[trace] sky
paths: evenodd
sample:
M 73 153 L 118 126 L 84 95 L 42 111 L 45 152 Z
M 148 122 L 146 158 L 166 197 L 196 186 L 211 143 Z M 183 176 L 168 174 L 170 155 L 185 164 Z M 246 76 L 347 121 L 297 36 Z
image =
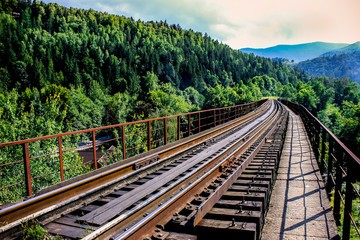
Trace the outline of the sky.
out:
M 55 2 L 63 6 L 95 10 L 128 17 L 132 17 L 136 20 L 149 21 L 165 21 L 169 24 L 178 24 L 184 29 L 191 29 L 195 31 L 205 33 L 235 49 L 247 47 L 263 48 L 281 44 L 297 44 L 317 41 L 339 43 L 352 43 L 360 41 L 360 13 L 360 0 L 42 0 L 47 3 Z

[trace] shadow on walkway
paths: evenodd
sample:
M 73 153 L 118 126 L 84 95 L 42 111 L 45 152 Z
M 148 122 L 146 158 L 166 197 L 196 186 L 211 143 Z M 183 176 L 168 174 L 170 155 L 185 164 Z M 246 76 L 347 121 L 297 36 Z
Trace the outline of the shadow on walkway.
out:
M 303 125 L 300 119 L 300 117 L 291 112 L 287 134 L 279 170 L 278 179 L 275 184 L 271 198 L 270 204 L 270 208 L 267 215 L 261 238 L 266 240 L 269 239 L 273 240 L 294 239 L 340 239 L 337 230 L 335 222 L 319 169 Z

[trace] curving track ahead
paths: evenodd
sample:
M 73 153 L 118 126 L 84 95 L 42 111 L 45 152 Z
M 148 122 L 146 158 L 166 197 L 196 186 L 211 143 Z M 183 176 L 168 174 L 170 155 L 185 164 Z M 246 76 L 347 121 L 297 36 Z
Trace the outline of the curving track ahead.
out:
M 50 233 L 73 239 L 83 238 L 88 239 L 107 239 L 111 238 L 124 239 L 168 239 L 205 237 L 208 232 L 223 235 L 222 222 L 225 221 L 226 229 L 230 226 L 233 230 L 225 232 L 231 233 L 239 226 L 243 233 L 253 239 L 259 237 L 262 224 L 262 219 L 265 214 L 268 199 L 276 168 L 276 162 L 282 145 L 281 140 L 273 136 L 283 136 L 283 122 L 287 120 L 286 111 L 276 101 L 266 101 L 259 109 L 231 122 L 181 143 L 184 150 L 173 153 L 168 149 L 164 149 L 168 154 L 159 152 L 138 160 L 137 170 L 103 185 L 94 183 L 101 180 L 103 175 L 91 177 L 82 181 L 92 181 L 96 187 L 92 189 L 46 209 L 24 217 L 1 228 L 3 238 L 16 238 L 20 223 L 34 216 Z M 229 209 L 215 208 L 221 204 L 228 206 L 234 204 L 229 202 L 233 198 L 241 198 L 241 202 L 234 205 L 241 216 L 247 214 L 249 222 L 244 221 L 239 225 L 239 216 L 221 219 Z M 256 162 L 256 158 L 260 153 L 265 156 L 262 163 Z M 270 144 L 272 146 L 270 151 L 259 150 Z M 240 181 L 245 181 L 245 185 L 232 185 Z M 251 213 L 244 213 L 245 209 L 252 208 Z M 230 189 L 236 189 L 236 194 Z

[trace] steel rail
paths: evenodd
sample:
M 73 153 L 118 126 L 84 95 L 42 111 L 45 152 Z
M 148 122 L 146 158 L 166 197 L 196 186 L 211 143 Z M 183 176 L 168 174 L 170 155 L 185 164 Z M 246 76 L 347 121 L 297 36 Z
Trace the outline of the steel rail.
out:
M 39 157 L 30 146 L 33 141 L 39 143 L 46 139 L 52 139 L 58 142 L 54 147 L 55 149 L 50 149 L 46 150 L 53 152 L 43 155 L 40 157 L 58 155 L 60 164 L 60 172 L 61 182 L 64 181 L 63 157 L 62 152 L 66 152 L 72 150 L 78 150 L 82 148 L 76 148 L 62 149 L 62 135 L 72 136 L 83 133 L 89 133 L 89 138 L 92 134 L 92 143 L 88 145 L 93 147 L 92 161 L 93 165 L 93 170 L 98 168 L 98 161 L 99 154 L 96 150 L 97 146 L 103 142 L 96 141 L 95 135 L 104 129 L 112 129 L 121 128 L 122 135 L 121 142 L 117 142 L 118 145 L 122 144 L 122 158 L 125 159 L 133 156 L 137 153 L 126 148 L 126 143 L 130 143 L 128 138 L 126 142 L 125 138 L 133 135 L 125 135 L 125 130 L 126 126 L 132 126 L 141 125 L 146 128 L 143 124 L 147 124 L 149 129 L 152 122 L 156 123 L 163 120 L 166 123 L 169 117 L 169 122 L 174 120 L 178 122 L 178 129 L 177 127 L 178 136 L 177 140 L 181 140 L 181 122 L 184 116 L 188 116 L 188 131 L 183 135 L 185 136 L 192 135 L 210 127 L 201 126 L 201 112 L 204 115 L 211 115 L 214 119 L 211 125 L 215 127 L 217 122 L 223 122 L 232 120 L 247 113 L 263 104 L 267 100 L 262 100 L 252 103 L 228 107 L 219 109 L 219 114 L 222 113 L 228 112 L 227 118 L 226 118 L 217 114 L 217 110 L 215 109 L 204 110 L 199 112 L 187 113 L 159 118 L 143 120 L 134 122 L 123 123 L 97 128 L 82 130 L 73 132 L 61 133 L 47 136 L 4 143 L 0 143 L 0 149 L 6 147 L 5 151 L 10 150 L 8 146 L 18 146 L 22 148 L 22 160 L 24 164 L 25 185 L 24 186 L 27 197 L 33 196 L 33 182 L 34 178 L 39 176 L 32 176 L 32 169 L 30 160 L 34 158 L 33 154 Z M 159 147 L 167 143 L 167 127 L 164 123 L 164 128 L 163 132 L 164 136 L 164 142 L 155 143 L 155 148 Z M 142 149 L 148 151 L 151 149 L 151 134 L 148 133 L 147 136 L 150 147 Z M 199 127 L 191 129 L 191 123 L 197 122 L 193 119 L 198 119 Z M 13 186 L 13 181 L 4 188 Z M 18 188 L 23 188 L 16 183 L 15 186 Z M 8 165 L 13 165 L 17 161 L 7 164 Z M 4 161 L 10 161 L 12 160 L 6 159 Z M 237 113 L 231 115 L 229 113 Z M 19 151 L 17 154 L 21 154 Z
M 153 229 L 157 225 L 163 226 L 164 223 L 167 222 L 166 217 L 170 214 L 167 212 L 175 212 L 180 208 L 177 206 L 178 202 L 187 202 L 184 199 L 191 197 L 198 192 L 198 189 L 201 189 L 214 179 L 220 173 L 219 169 L 240 150 L 241 146 L 240 146 L 230 154 L 224 160 L 219 163 L 210 171 L 206 173 L 194 182 L 151 213 L 135 225 L 115 238 L 116 240 L 129 239 L 140 239 L 145 237 L 144 232 L 150 232 L 149 230 Z M 243 143 L 242 146 L 247 143 L 248 146 L 259 134 L 266 126 L 266 124 L 263 124 L 263 128 L 259 130 Z M 270 119 L 274 119 L 275 115 L 274 116 Z M 246 165 L 246 162 L 242 163 Z
M 0 232 L 4 232 L 15 226 L 19 225 L 23 222 L 39 216 L 77 200 L 81 197 L 84 197 L 88 194 L 97 191 L 105 186 L 112 185 L 119 180 L 119 176 L 123 180 L 128 174 L 146 171 L 146 167 L 140 170 L 134 171 L 134 164 L 147 158 L 159 155 L 163 161 L 181 154 L 184 149 L 194 148 L 200 145 L 209 138 L 218 136 L 225 133 L 241 123 L 248 121 L 252 118 L 266 109 L 268 104 L 263 104 L 260 108 L 223 125 L 218 125 L 216 128 L 210 129 L 182 140 L 157 149 L 141 155 L 138 158 L 134 157 L 124 161 L 122 165 L 112 168 L 104 168 L 90 174 L 84 175 L 85 179 L 80 180 L 50 191 L 46 193 L 29 199 L 6 208 L 0 210 L 0 223 L 7 225 L 0 227 Z
M 226 152 L 226 157 L 219 161 L 208 170 L 204 171 L 196 171 L 204 174 L 197 175 L 188 181 L 191 185 L 187 186 L 187 183 L 185 188 L 182 192 L 189 188 L 193 187 L 200 181 L 206 178 L 207 179 L 209 175 L 214 174 L 218 174 L 219 167 L 224 165 L 230 158 L 232 156 L 240 151 L 245 151 L 244 147 L 245 148 L 249 146 L 251 142 L 255 141 L 256 137 L 258 137 L 260 133 L 262 133 L 269 123 L 270 121 L 274 120 L 274 118 L 278 112 L 278 108 L 277 111 L 273 111 L 267 118 L 267 120 L 262 121 L 259 125 L 254 128 L 243 137 L 242 136 L 240 142 L 234 143 L 233 142 L 232 146 L 222 152 Z M 126 224 L 123 225 L 125 218 L 127 222 L 132 222 L 130 211 L 126 214 L 125 214 L 118 217 L 92 233 L 86 236 L 84 239 L 92 239 L 97 238 L 104 239 L 110 237 L 113 235 L 112 231 L 119 231 L 119 227 L 123 229 Z M 139 227 L 145 227 L 142 224 L 143 220 L 138 223 L 135 223 L 135 225 L 121 235 L 120 239 L 129 234 L 133 231 Z M 142 209 L 141 213 L 137 213 L 137 217 L 141 218 L 141 214 L 149 210 L 142 208 L 146 205 L 150 205 L 148 201 L 140 206 L 133 210 L 136 211 Z M 143 219 L 148 219 L 152 216 L 157 215 L 155 212 L 159 211 L 159 209 L 163 209 L 163 205 L 146 217 Z M 180 197 L 182 195 L 179 193 L 175 192 L 176 196 L 172 198 Z M 167 194 L 167 198 L 175 193 L 172 192 Z M 179 181 L 173 184 L 174 186 L 179 184 L 183 180 Z M 185 176 L 183 177 L 189 180 L 189 176 Z M 122 227 L 118 226 L 123 223 Z M 164 192 L 168 191 L 167 188 Z M 149 229 L 146 226 L 145 229 Z
M 155 190 L 156 190 L 155 186 L 161 187 L 169 182 L 177 176 L 187 171 L 188 170 L 214 154 L 221 155 L 233 146 L 224 146 L 225 144 L 230 145 L 226 142 L 228 142 L 232 135 L 222 140 L 213 145 L 210 150 L 206 150 L 206 155 L 204 156 L 200 154 L 197 155 L 176 167 L 168 171 L 157 178 L 155 178 L 133 190 L 137 193 L 130 192 L 94 211 L 79 218 L 79 221 L 86 221 L 87 223 L 100 225 L 104 224 L 106 220 L 99 220 L 99 216 L 105 216 L 109 219 L 109 216 L 116 216 L 118 211 L 119 212 L 125 209 L 132 205 L 139 200 L 143 198 Z M 237 140 L 238 139 L 249 136 L 253 130 L 246 132 L 242 129 L 244 135 L 237 136 Z M 248 124 L 254 126 L 245 126 L 248 128 L 257 128 L 256 123 L 257 122 L 262 120 L 255 120 Z M 161 194 L 171 189 L 170 185 L 169 187 L 165 188 L 156 194 L 157 198 L 161 196 Z M 227 147 L 227 149 L 222 151 L 220 154 L 217 154 L 218 150 L 217 149 L 222 147 Z M 235 144 L 239 141 L 235 140 L 231 140 Z M 184 176 L 183 179 L 189 178 L 188 176 Z M 215 159 L 219 158 L 218 156 L 212 158 Z M 116 211 L 114 213 L 114 207 L 116 207 Z M 209 164 L 212 160 L 208 160 Z M 195 171 L 201 170 L 200 168 Z
M 198 208 L 197 214 L 194 217 L 193 226 L 195 226 L 202 220 L 205 215 L 214 205 L 220 198 L 225 191 L 229 188 L 245 169 L 249 164 L 251 161 L 259 151 L 264 144 L 265 143 L 265 139 L 272 134 L 275 130 L 277 126 L 276 127 L 276 123 L 272 128 L 261 141 L 255 150 L 252 151 L 251 155 L 246 158 L 237 169 L 237 170 L 232 173 L 219 188 L 210 195 L 207 200 L 202 203 Z M 267 125 L 270 125 L 276 121 L 279 121 L 281 115 L 277 116 L 274 115 L 270 120 L 269 120 Z M 259 132 L 261 131 L 260 129 Z

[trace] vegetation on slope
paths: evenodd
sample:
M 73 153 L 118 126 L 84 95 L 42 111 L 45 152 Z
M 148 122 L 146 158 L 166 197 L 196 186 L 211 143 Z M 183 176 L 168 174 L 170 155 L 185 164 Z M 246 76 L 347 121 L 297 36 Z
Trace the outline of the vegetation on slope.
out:
M 90 10 L 70 9 L 54 4 L 26 1 L 5 1 L 0 6 L 0 142 L 12 141 L 74 130 L 84 129 L 139 119 L 168 115 L 208 108 L 234 105 L 260 99 L 266 96 L 280 96 L 303 104 L 314 112 L 319 112 L 318 116 L 355 151 L 359 153 L 359 143 L 360 92 L 359 85 L 347 79 L 330 79 L 323 77 L 310 77 L 302 71 L 290 68 L 280 63 L 249 54 L 242 53 L 212 39 L 207 35 L 184 29 L 177 25 L 169 25 L 165 22 L 144 22 Z M 0 172 L 2 180 L 0 187 L 16 182 L 22 181 L 21 170 L 24 166 L 20 165 L 15 168 Z M 24 190 L 0 191 L 0 202 L 13 201 L 23 195 Z M 36 166 L 31 171 L 49 172 L 59 164 L 55 158 L 41 161 L 41 169 Z M 13 152 L 1 153 L 0 165 L 14 159 L 14 153 L 22 157 L 20 149 Z M 45 182 L 37 181 L 34 188 L 38 190 L 44 186 L 58 182 L 60 178 L 49 175 Z M 40 146 L 36 146 L 30 151 L 39 152 L 40 147 L 53 151 L 57 146 L 55 142 L 47 142 Z M 77 154 L 73 156 L 64 156 L 66 165 L 70 166 L 82 162 Z M 75 169 L 68 173 L 67 179 L 89 169 Z M 64 144 L 73 145 L 76 141 L 71 142 L 64 139 Z
M 320 57 L 314 59 L 301 62 L 295 65 L 299 69 L 303 70 L 310 75 L 319 76 L 323 75 L 327 76 L 331 76 L 335 77 L 340 78 L 344 76 L 348 77 L 359 83 L 360 83 L 360 50 L 352 52 L 346 53 L 342 53 L 337 55 L 333 55 Z
M 142 114 L 146 117 L 158 115 L 164 115 L 193 110 L 205 107 L 225 106 L 260 99 L 263 95 L 278 94 L 284 84 L 295 83 L 300 80 L 306 80 L 305 74 L 269 60 L 235 51 L 206 35 L 184 30 L 179 26 L 170 26 L 165 22 L 143 22 L 89 10 L 71 9 L 52 4 L 18 2 L 12 10 L 0 12 L 0 51 L 3 56 L 0 60 L 0 91 L 5 93 L 3 99 L 8 99 L 8 95 L 17 95 L 16 102 L 22 112 L 45 114 L 46 99 L 56 97 L 60 116 L 51 116 L 65 124 L 58 129 L 53 128 L 52 132 L 82 129 L 131 120 L 134 114 Z M 13 135 L 1 141 L 11 141 L 23 138 L 27 134 Z M 220 100 L 214 102 L 211 96 L 218 91 L 224 92 Z M 50 134 L 47 130 L 26 136 Z M 13 16 L 7 12 L 14 12 Z

